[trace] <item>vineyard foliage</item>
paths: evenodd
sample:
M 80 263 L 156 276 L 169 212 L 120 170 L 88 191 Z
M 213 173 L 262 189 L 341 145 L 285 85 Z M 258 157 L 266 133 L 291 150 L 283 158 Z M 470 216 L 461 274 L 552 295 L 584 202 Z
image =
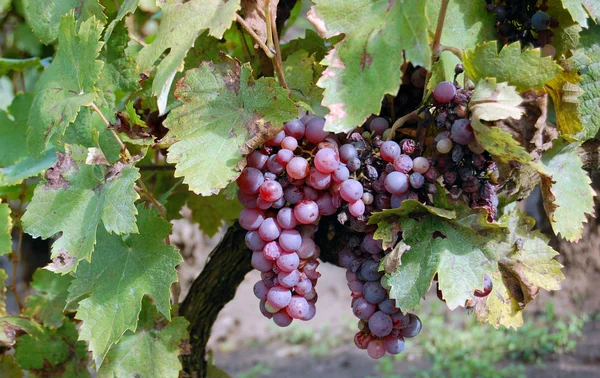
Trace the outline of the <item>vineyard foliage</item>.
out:
M 178 249 L 169 245 L 170 221 L 181 217 L 179 210 L 186 204 L 201 230 L 212 237 L 223 225 L 234 224 L 242 207 L 237 201 L 235 181 L 246 164 L 245 157 L 283 129 L 284 123 L 310 113 L 325 118 L 325 131 L 349 135 L 358 129 L 367 138 L 364 123 L 385 112 L 392 123 L 413 110 L 421 123 L 429 114 L 421 106 L 433 103 L 431 93 L 439 82 L 450 81 L 472 89 L 467 108 L 475 138 L 500 167 L 498 216 L 483 208 L 473 208 L 438 183 L 429 203 L 410 198 L 396 208 L 375 213 L 367 220 L 390 253 L 380 262 L 389 295 L 401 309 L 415 309 L 436 281 L 449 310 L 467 306 L 482 323 L 517 328 L 523 323 L 522 310 L 541 290 L 559 290 L 564 277 L 548 237 L 535 229 L 535 222 L 515 206 L 539 184 L 545 210 L 555 235 L 572 242 L 580 241 L 588 216 L 594 216 L 594 191 L 580 156 L 581 146 L 600 131 L 600 4 L 595 1 L 541 0 L 553 21 L 553 54 L 502 35 L 495 15 L 484 0 L 317 0 L 309 1 L 257 0 L 57 0 L 53 1 L 5 0 L 0 3 L 0 255 L 14 264 L 22 264 L 23 234 L 52 241 L 50 262 L 34 273 L 30 292 L 17 285 L 16 269 L 0 272 L 0 376 L 79 377 L 87 377 L 92 366 L 100 377 L 177 377 L 182 368 L 181 356 L 189 353 L 188 321 L 177 313 L 177 265 L 183 261 Z M 389 113 L 402 87 L 404 73 L 419 67 L 428 71 L 424 92 L 410 95 L 416 106 L 401 114 Z M 489 296 L 473 297 L 486 275 L 494 282 Z M 402 129 L 422 130 L 409 122 Z

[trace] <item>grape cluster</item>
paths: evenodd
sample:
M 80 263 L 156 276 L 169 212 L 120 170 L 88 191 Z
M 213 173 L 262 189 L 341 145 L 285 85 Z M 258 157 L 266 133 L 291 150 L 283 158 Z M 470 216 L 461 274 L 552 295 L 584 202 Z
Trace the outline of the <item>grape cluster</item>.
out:
M 505 44 L 520 41 L 523 47 L 530 45 L 537 47 L 542 47 L 542 56 L 555 56 L 556 50 L 552 44 L 552 38 L 554 34 L 551 29 L 555 29 L 559 26 L 558 21 L 554 19 L 547 13 L 548 9 L 548 0 L 543 0 L 540 2 L 536 0 L 510 0 L 498 1 L 486 0 L 488 11 L 495 13 L 496 19 L 496 29 L 499 36 Z
M 443 130 L 435 136 L 434 141 L 437 152 L 435 164 L 441 175 L 444 184 L 454 198 L 464 196 L 471 207 L 481 207 L 488 211 L 490 221 L 496 217 L 498 204 L 497 187 L 499 176 L 499 169 L 491 157 L 475 139 L 474 132 L 464 107 L 470 96 L 469 92 L 457 87 L 452 83 L 443 81 L 434 88 L 433 95 L 435 102 L 435 124 Z
M 379 271 L 379 261 L 384 255 L 381 240 L 375 240 L 372 233 L 368 233 L 361 239 L 357 237 L 352 238 L 346 247 L 339 254 L 339 264 L 347 269 L 346 277 L 352 298 L 352 311 L 359 320 L 358 326 L 359 330 L 355 335 L 354 342 L 359 349 L 366 349 L 370 357 L 376 359 L 383 357 L 386 353 L 397 354 L 403 351 L 405 338 L 415 337 L 421 330 L 422 324 L 419 318 L 413 314 L 404 314 L 395 304 L 395 300 L 388 298 L 388 293 L 381 283 L 384 272 Z

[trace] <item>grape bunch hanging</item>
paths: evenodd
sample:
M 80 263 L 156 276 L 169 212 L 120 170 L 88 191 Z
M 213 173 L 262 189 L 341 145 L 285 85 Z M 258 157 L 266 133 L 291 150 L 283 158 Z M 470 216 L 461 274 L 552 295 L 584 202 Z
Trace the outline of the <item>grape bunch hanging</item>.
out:
M 314 239 L 321 217 L 331 217 L 345 226 L 351 236 L 339 255 L 339 265 L 347 269 L 346 275 L 353 313 L 359 320 L 354 344 L 373 358 L 403 352 L 405 338 L 415 337 L 421 330 L 422 324 L 418 316 L 399 309 L 389 295 L 379 263 L 392 249 L 384 249 L 381 241 L 374 238 L 374 226 L 366 224 L 370 215 L 382 210 L 400 207 L 403 201 L 411 199 L 431 204 L 432 195 L 442 187 L 455 198 L 460 198 L 473 207 L 485 207 L 493 219 L 497 211 L 496 185 L 498 181 L 498 170 L 491 158 L 476 141 L 467 114 L 466 106 L 471 92 L 451 82 L 442 82 L 434 89 L 432 103 L 419 109 L 428 121 L 426 133 L 435 135 L 433 145 L 408 137 L 394 137 L 387 118 L 376 117 L 348 135 L 334 134 L 324 131 L 325 119 L 309 115 L 287 122 L 282 131 L 246 157 L 246 166 L 237 180 L 239 200 L 244 207 L 239 217 L 239 223 L 247 232 L 245 241 L 252 254 L 251 265 L 261 273 L 261 279 L 253 286 L 262 314 L 282 327 L 288 326 L 294 319 L 307 321 L 315 316 L 318 297 L 316 290 L 320 250 Z

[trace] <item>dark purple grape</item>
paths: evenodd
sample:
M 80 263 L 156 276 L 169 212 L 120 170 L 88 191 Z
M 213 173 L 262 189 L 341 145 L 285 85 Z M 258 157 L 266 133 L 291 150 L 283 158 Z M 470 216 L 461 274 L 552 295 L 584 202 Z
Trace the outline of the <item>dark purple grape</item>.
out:
M 454 98 L 456 94 L 456 88 L 453 83 L 447 81 L 443 81 L 438 84 L 433 91 L 433 96 L 435 100 L 441 103 L 447 103 L 451 102 Z

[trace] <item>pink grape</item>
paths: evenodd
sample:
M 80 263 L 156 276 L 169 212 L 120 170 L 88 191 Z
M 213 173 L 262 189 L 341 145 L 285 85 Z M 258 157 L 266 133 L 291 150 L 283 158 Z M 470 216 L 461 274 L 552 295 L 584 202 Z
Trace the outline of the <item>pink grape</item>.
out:
M 393 355 L 401 353 L 404 349 L 405 344 L 404 339 L 404 338 L 400 336 L 394 337 L 393 335 L 389 335 L 384 338 L 384 344 L 385 350 L 389 353 Z
M 295 205 L 294 209 L 294 213 L 295 217 L 299 223 L 304 224 L 309 224 L 314 222 L 317 218 L 319 214 L 319 211 L 317 203 L 313 201 L 304 199 Z
M 281 271 L 278 275 L 278 281 L 279 285 L 283 286 L 283 287 L 291 289 L 292 288 L 299 282 L 300 278 L 300 273 L 296 268 L 294 271 L 288 272 Z
M 332 174 L 333 181 L 340 182 L 340 183 L 346 181 L 349 177 L 350 172 L 346 166 L 340 164 Z
M 288 252 L 297 251 L 301 246 L 302 242 L 302 238 L 300 234 L 297 230 L 283 230 L 279 237 L 279 243 L 282 249 Z
M 358 200 L 362 197 L 363 193 L 363 188 L 362 184 L 358 181 L 353 179 L 348 179 L 341 184 L 340 190 L 340 194 L 342 198 L 346 201 L 350 203 L 354 202 Z
M 290 303 L 292 295 L 290 290 L 278 285 L 270 288 L 267 294 L 267 301 L 273 308 L 277 309 L 281 309 L 285 307 Z
M 294 119 L 284 124 L 284 130 L 286 134 L 298 140 L 302 138 L 304 134 L 305 130 L 305 126 L 303 122 L 302 121 L 298 119 Z
M 264 154 L 257 150 L 255 150 L 248 155 L 246 159 L 247 163 L 247 166 L 261 170 L 265 168 L 267 162 L 268 156 Z
M 466 119 L 461 118 L 456 120 L 452 125 L 451 130 L 451 137 L 453 141 L 459 144 L 464 145 L 468 145 L 475 140 L 474 133 L 470 121 Z
M 294 319 L 289 316 L 285 310 L 281 310 L 278 312 L 273 314 L 273 321 L 280 327 L 286 327 L 290 325 Z
M 382 136 L 385 131 L 385 130 L 389 128 L 389 123 L 385 118 L 379 117 L 375 117 L 377 118 L 372 119 L 370 123 L 369 124 L 369 129 L 377 135 Z
M 285 132 L 282 130 L 273 138 L 267 141 L 266 144 L 274 146 L 279 146 L 281 142 L 285 136 Z
M 244 208 L 240 213 L 238 220 L 241 227 L 249 231 L 255 230 L 259 228 L 263 221 L 265 216 L 263 211 L 259 209 L 254 209 Z
M 260 209 L 265 210 L 269 209 L 272 205 L 273 202 L 266 201 L 262 198 L 259 196 L 257 200 L 257 207 Z
M 407 192 L 409 188 L 409 180 L 407 175 L 400 172 L 395 171 L 388 174 L 385 179 L 384 184 L 385 187 L 388 192 L 395 195 L 399 195 Z
M 262 301 L 267 299 L 267 294 L 269 290 L 266 286 L 262 280 L 259 280 L 254 286 L 253 291 L 255 295 L 258 299 Z
M 272 203 L 272 208 L 277 209 L 281 209 L 285 204 L 285 199 L 282 195 L 282 197 Z
M 436 87 L 434 88 L 433 93 L 433 98 L 440 103 L 447 103 L 451 102 L 454 98 L 456 94 L 456 88 L 453 83 L 447 81 L 443 81 L 438 83 Z
M 400 155 L 401 151 L 400 147 L 396 142 L 392 141 L 386 141 L 381 145 L 380 150 L 381 158 L 386 161 L 392 163 L 398 155 Z
M 323 148 L 317 152 L 314 158 L 314 162 L 315 166 L 320 172 L 325 173 L 330 173 L 334 172 L 340 163 L 338 153 L 334 150 L 330 148 Z
M 255 251 L 259 251 L 261 250 L 265 247 L 266 243 L 260 236 L 258 231 L 250 231 L 246 233 L 245 238 L 245 243 L 247 247 L 251 250 Z
M 300 295 L 304 295 L 309 292 L 313 289 L 313 285 L 311 280 L 309 279 L 303 279 L 298 282 L 294 288 L 295 292 Z
M 277 215 L 277 222 L 282 228 L 286 230 L 290 230 L 295 228 L 297 224 L 297 220 L 296 220 L 292 209 L 288 207 L 287 207 L 280 210 Z
M 284 166 L 288 164 L 290 160 L 294 157 L 294 153 L 291 150 L 287 149 L 282 149 L 277 152 L 276 157 L 276 161 L 280 164 Z
M 298 255 L 294 252 L 291 253 L 283 252 L 276 261 L 277 267 L 282 271 L 286 272 L 290 272 L 298 268 L 300 260 Z
M 340 147 L 339 151 L 340 159 L 342 163 L 347 163 L 348 161 L 349 160 L 358 156 L 358 153 L 355 147 L 351 144 L 344 144 Z
M 377 306 L 368 302 L 362 297 L 358 297 L 352 305 L 352 309 L 354 314 L 358 319 L 367 320 L 374 314 L 377 309 Z
M 422 157 L 418 157 L 413 160 L 413 171 L 423 174 L 430 168 L 430 164 L 428 160 L 426 158 Z
M 383 341 L 378 339 L 374 339 L 369 342 L 367 348 L 367 352 L 370 357 L 374 359 L 378 359 L 383 357 L 384 356 L 386 352 Z
M 312 143 L 317 144 L 325 140 L 329 134 L 328 132 L 324 131 L 324 127 L 325 121 L 323 118 L 318 117 L 314 117 L 306 123 L 305 137 L 308 141 Z
M 296 252 L 300 258 L 304 259 L 308 259 L 314 256 L 314 255 L 316 251 L 316 245 L 313 239 L 307 237 L 303 237 L 302 240 L 300 248 L 296 251 Z
M 280 236 L 281 231 L 281 227 L 279 226 L 274 218 L 268 218 L 263 221 L 258 230 L 261 238 L 267 242 L 275 240 Z
M 308 161 L 304 158 L 300 157 L 293 157 L 288 163 L 286 167 L 286 171 L 289 176 L 294 179 L 303 179 L 309 174 L 310 168 Z
M 260 196 L 266 201 L 272 202 L 277 200 L 283 196 L 283 189 L 280 183 L 276 181 L 266 181 L 261 185 L 260 190 Z
M 361 201 L 363 200 L 358 200 L 348 205 L 348 209 L 351 215 L 358 217 L 364 214 L 365 210 L 365 204 Z
M 409 156 L 405 154 L 401 154 L 394 160 L 393 164 L 396 171 L 403 173 L 409 173 L 413 168 L 413 159 Z
M 319 213 L 324 216 L 327 216 L 335 214 L 337 210 L 337 207 L 333 204 L 332 197 L 330 193 L 323 193 L 317 200 L 316 202 L 318 206 L 319 210 Z
M 294 151 L 298 146 L 298 142 L 296 138 L 289 136 L 287 137 L 286 137 L 282 140 L 281 145 L 282 148 L 287 150 Z
M 267 168 L 273 173 L 278 174 L 282 173 L 285 169 L 284 165 L 283 165 L 277 161 L 277 154 L 272 154 L 274 155 L 270 155 L 267 161 Z
M 282 252 L 283 252 L 281 247 L 278 242 L 274 241 L 271 241 L 264 246 L 262 251 L 266 259 L 269 260 L 274 261 L 278 259 Z
M 310 171 L 307 184 L 315 189 L 320 190 L 324 190 L 330 185 L 331 181 L 331 175 L 328 173 L 323 173 L 313 167 Z
M 315 201 L 320 197 L 320 192 L 316 189 L 312 187 L 308 186 L 305 186 L 302 188 L 303 190 L 304 199 Z
M 242 171 L 236 182 L 238 186 L 241 191 L 247 194 L 254 194 L 258 193 L 259 189 L 264 181 L 264 177 L 261 171 L 255 168 L 249 167 L 245 167 Z
M 362 330 L 358 332 L 357 333 L 354 338 L 354 342 L 357 348 L 364 350 L 368 348 L 368 344 L 373 340 L 373 336 L 369 333 L 367 332 L 363 332 Z
M 308 302 L 303 296 L 294 295 L 286 308 L 286 310 L 289 316 L 295 319 L 303 319 L 308 313 L 310 311 Z
M 315 302 L 311 300 L 308 300 L 308 311 L 301 320 L 308 321 L 312 319 L 313 319 L 316 314 L 316 311 Z
M 273 267 L 273 261 L 271 261 L 265 258 L 264 254 L 262 252 L 258 251 L 259 252 L 253 252 L 251 262 L 252 267 L 259 271 L 264 272 L 270 271 Z

